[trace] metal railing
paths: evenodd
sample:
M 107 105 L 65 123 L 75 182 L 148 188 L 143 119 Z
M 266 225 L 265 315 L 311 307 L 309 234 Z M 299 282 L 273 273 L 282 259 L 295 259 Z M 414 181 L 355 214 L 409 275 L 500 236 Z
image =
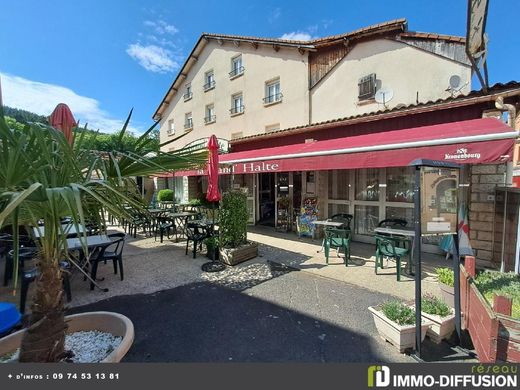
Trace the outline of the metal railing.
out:
M 184 129 L 189 129 L 193 128 L 193 126 L 192 119 L 190 119 L 186 121 L 184 125 Z
M 229 73 L 229 77 L 231 78 L 233 77 L 241 74 L 244 73 L 245 68 L 242 66 L 235 68 L 230 72 Z
M 241 105 L 241 106 L 234 107 L 230 109 L 230 113 L 231 115 L 235 114 L 242 113 L 244 112 L 245 106 Z
M 210 115 L 212 116 L 208 116 L 204 118 L 204 121 L 206 124 L 211 123 L 216 121 L 216 115 Z
M 204 91 L 206 91 L 215 87 L 215 81 L 211 81 L 207 83 L 203 86 Z
M 193 95 L 192 92 L 187 92 L 183 95 L 184 99 L 185 100 L 191 99 Z
M 282 93 L 278 93 L 276 94 L 270 95 L 263 98 L 263 102 L 264 104 L 268 104 L 277 102 L 282 101 L 283 96 Z

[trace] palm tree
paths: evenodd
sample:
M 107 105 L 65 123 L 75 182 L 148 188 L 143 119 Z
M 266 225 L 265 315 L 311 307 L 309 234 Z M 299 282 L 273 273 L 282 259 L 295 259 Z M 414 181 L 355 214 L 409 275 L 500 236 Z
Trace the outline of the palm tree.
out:
M 43 221 L 45 225 L 45 234 L 37 241 L 39 273 L 28 328 L 22 341 L 20 361 L 31 362 L 58 362 L 64 357 L 64 345 L 65 329 L 62 278 L 59 263 L 64 257 L 74 262 L 67 249 L 66 236 L 62 232 L 61 218 L 70 216 L 77 228 L 90 218 L 103 225 L 105 211 L 117 216 L 130 218 L 126 206 L 130 205 L 133 209 L 142 209 L 144 205 L 131 183 L 129 176 L 145 176 L 160 172 L 198 167 L 206 163 L 207 151 L 191 151 L 181 150 L 175 153 L 158 153 L 152 156 L 142 155 L 149 141 L 147 136 L 154 129 L 155 125 L 136 141 L 132 153 L 121 150 L 101 153 L 90 149 L 79 135 L 71 147 L 61 132 L 47 125 L 32 123 L 25 125 L 24 130 L 9 129 L 0 108 L 0 228 L 11 226 L 13 234 L 15 257 L 15 276 L 17 272 L 18 231 L 20 226 L 38 226 L 38 222 Z M 130 119 L 131 112 L 120 134 L 122 140 Z

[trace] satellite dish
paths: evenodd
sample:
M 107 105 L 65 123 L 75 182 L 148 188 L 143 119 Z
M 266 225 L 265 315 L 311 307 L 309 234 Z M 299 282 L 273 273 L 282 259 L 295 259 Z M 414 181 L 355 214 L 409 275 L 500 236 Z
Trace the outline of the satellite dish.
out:
M 389 102 L 393 97 L 393 90 L 387 87 L 383 87 L 376 91 L 375 96 L 375 98 L 374 96 L 376 102 L 381 104 L 385 104 Z
M 461 84 L 461 80 L 460 76 L 456 75 L 452 75 L 449 80 L 449 84 L 452 90 L 453 89 L 457 89 L 460 85 Z

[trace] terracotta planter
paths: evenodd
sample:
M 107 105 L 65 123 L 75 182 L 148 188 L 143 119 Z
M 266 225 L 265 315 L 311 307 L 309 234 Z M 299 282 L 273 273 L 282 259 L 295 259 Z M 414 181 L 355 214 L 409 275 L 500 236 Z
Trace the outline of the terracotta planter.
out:
M 426 334 L 432 341 L 438 344 L 444 339 L 449 338 L 455 329 L 455 325 L 454 320 L 455 316 L 452 308 L 450 315 L 443 317 L 423 312 L 420 313 L 425 319 L 431 322 L 431 325 Z
M 129 318 L 118 313 L 98 311 L 100 312 L 91 312 L 83 313 L 67 316 L 65 318 L 68 324 L 67 333 L 73 333 L 77 331 L 86 331 L 97 330 L 113 334 L 115 336 L 119 336 L 123 338 L 120 345 L 100 362 L 105 363 L 115 363 L 120 361 L 128 351 L 134 340 L 134 328 L 132 323 Z M 26 330 L 23 329 L 1 339 L 0 340 L 0 356 L 14 351 L 20 347 L 23 335 Z
M 442 283 L 439 283 L 440 293 L 441 291 L 441 297 L 442 299 L 449 307 L 454 308 L 454 287 L 446 285 Z
M 254 242 L 248 242 L 248 243 L 237 248 L 220 248 L 220 261 L 224 263 L 232 266 L 242 262 L 253 258 L 258 256 L 258 243 Z
M 373 314 L 375 325 L 381 337 L 397 348 L 402 353 L 411 348 L 415 349 L 415 325 L 400 325 L 389 319 L 380 311 L 378 307 L 368 307 L 369 311 Z M 428 321 L 423 320 L 421 326 L 421 341 L 423 341 L 426 335 L 426 333 L 431 323 Z

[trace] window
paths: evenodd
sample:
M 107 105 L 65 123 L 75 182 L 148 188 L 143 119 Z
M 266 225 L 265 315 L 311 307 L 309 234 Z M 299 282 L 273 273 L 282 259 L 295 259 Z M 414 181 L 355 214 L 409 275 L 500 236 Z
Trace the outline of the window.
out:
M 213 70 L 212 70 L 205 73 L 205 78 L 204 91 L 207 91 L 212 89 L 215 87 L 215 83 L 214 74 Z
M 172 120 L 171 118 L 168 122 L 167 134 L 170 135 L 176 134 L 175 133 L 175 126 L 173 118 Z
M 393 202 L 404 202 L 411 203 L 413 202 L 414 186 L 414 171 L 413 167 L 394 167 L 386 169 L 386 182 L 387 186 L 386 193 L 386 201 Z
M 328 173 L 328 200 L 349 200 L 350 178 L 350 171 L 346 170 L 329 170 Z
M 274 103 L 281 102 L 283 96 L 281 92 L 280 91 L 280 81 L 281 80 L 277 79 L 266 83 L 265 88 L 265 97 L 263 100 L 265 105 L 273 104 Z
M 273 124 L 265 126 L 265 132 L 267 133 L 280 130 L 280 124 L 278 123 L 274 124 Z
M 356 194 L 355 199 L 365 201 L 379 201 L 379 169 L 371 168 L 366 169 L 362 169 L 356 170 L 355 175 L 355 188 Z
M 192 97 L 191 83 L 187 84 L 186 83 L 186 88 L 185 92 L 183 96 L 184 97 L 184 101 L 190 100 Z
M 244 70 L 244 68 L 242 64 L 242 57 L 240 54 L 239 56 L 233 57 L 231 60 L 231 71 L 229 75 L 231 79 L 235 78 L 243 74 Z
M 209 124 L 214 122 L 216 121 L 216 117 L 213 104 L 209 104 L 211 105 L 207 105 L 205 110 L 206 114 L 205 118 L 204 119 L 205 124 Z
M 190 130 L 193 128 L 192 113 L 190 112 L 191 113 L 186 113 L 185 116 L 184 129 L 186 130 Z
M 242 93 L 237 93 L 232 96 L 231 103 L 231 107 L 230 112 L 231 116 L 233 116 L 241 114 L 244 112 L 243 97 Z
M 359 91 L 358 97 L 360 101 L 361 100 L 373 99 L 375 95 L 376 89 L 376 74 L 374 73 L 367 76 L 361 78 L 358 83 Z
M 236 133 L 231 133 L 231 139 L 234 140 L 232 139 L 242 138 L 243 136 L 243 132 L 234 132 Z

